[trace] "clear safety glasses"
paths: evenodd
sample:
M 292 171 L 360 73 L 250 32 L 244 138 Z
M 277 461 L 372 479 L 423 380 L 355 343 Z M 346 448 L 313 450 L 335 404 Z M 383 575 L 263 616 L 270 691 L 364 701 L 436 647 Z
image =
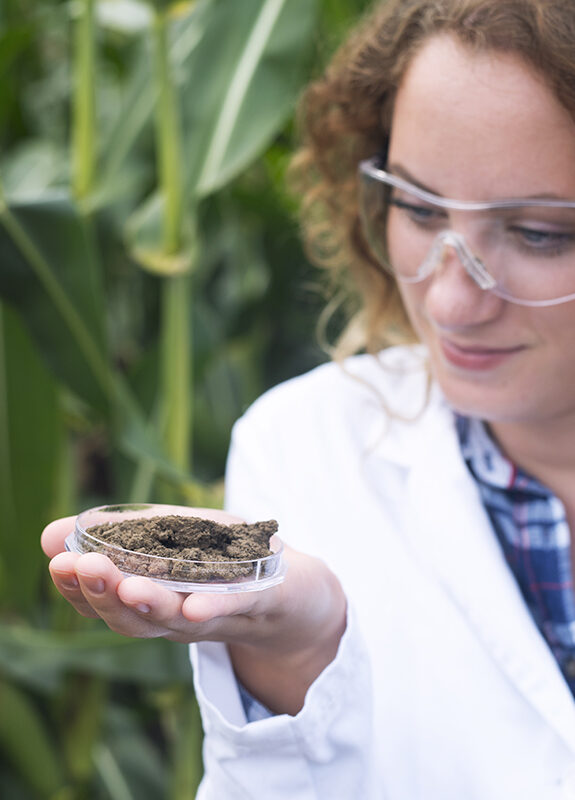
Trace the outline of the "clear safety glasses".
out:
M 402 282 L 413 283 L 425 280 L 453 251 L 463 267 L 478 286 L 514 303 L 530 306 L 550 306 L 575 299 L 575 202 L 555 199 L 517 199 L 488 202 L 458 201 L 435 195 L 379 168 L 377 157 L 360 163 L 360 213 L 365 236 L 374 256 L 382 266 Z

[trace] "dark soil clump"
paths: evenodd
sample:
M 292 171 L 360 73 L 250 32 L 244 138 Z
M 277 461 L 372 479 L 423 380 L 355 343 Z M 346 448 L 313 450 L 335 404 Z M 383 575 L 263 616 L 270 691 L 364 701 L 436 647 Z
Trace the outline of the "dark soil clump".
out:
M 250 578 L 255 565 L 242 563 L 262 559 L 272 554 L 269 545 L 270 538 L 279 528 L 275 520 L 227 525 L 203 518 L 172 515 L 129 520 L 90 527 L 86 532 L 104 543 L 101 549 L 122 569 L 137 574 L 188 581 L 229 580 Z M 126 552 L 114 551 L 115 547 L 120 548 Z

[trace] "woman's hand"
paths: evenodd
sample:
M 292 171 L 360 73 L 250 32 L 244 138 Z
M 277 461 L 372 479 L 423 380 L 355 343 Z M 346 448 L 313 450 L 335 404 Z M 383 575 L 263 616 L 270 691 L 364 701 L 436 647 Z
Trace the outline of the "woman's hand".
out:
M 285 581 L 278 586 L 262 591 L 238 593 L 194 593 L 188 595 L 170 590 L 144 577 L 125 577 L 107 557 L 97 553 L 77 554 L 64 551 L 64 540 L 74 527 L 74 517 L 54 521 L 46 527 L 42 535 L 42 549 L 51 558 L 50 573 L 59 592 L 84 616 L 101 618 L 114 631 L 126 636 L 141 638 L 161 637 L 180 642 L 218 641 L 227 643 L 238 678 L 249 691 L 276 713 L 296 713 L 301 708 L 307 689 L 324 668 L 333 660 L 345 627 L 346 603 L 340 584 L 323 562 L 289 548 L 284 551 L 288 569 Z

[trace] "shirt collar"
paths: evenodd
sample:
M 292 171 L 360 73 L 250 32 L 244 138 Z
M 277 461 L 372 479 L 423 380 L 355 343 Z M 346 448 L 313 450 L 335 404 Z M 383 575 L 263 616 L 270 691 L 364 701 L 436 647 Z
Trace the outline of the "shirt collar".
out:
M 513 463 L 505 457 L 495 442 L 490 436 L 484 423 L 478 419 L 456 415 L 456 425 L 463 457 L 469 463 L 476 478 L 496 487 L 508 489 L 513 487 L 516 479 L 516 469 Z
M 552 493 L 536 479 L 529 475 L 511 461 L 501 450 L 495 439 L 491 436 L 487 425 L 479 419 L 461 416 L 456 414 L 456 427 L 462 454 L 476 479 L 492 487 L 508 490 L 519 490 L 547 497 Z

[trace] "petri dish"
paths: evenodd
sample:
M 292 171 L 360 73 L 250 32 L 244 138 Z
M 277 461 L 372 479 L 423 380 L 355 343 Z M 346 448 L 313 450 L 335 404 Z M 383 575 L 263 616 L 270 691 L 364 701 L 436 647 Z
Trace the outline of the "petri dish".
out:
M 259 591 L 275 586 L 284 580 L 286 570 L 283 558 L 283 545 L 278 535 L 274 534 L 270 540 L 270 555 L 250 560 L 209 561 L 157 556 L 122 548 L 90 533 L 90 529 L 96 526 L 116 523 L 128 520 L 168 516 L 198 517 L 226 524 L 240 523 L 244 521 L 220 510 L 159 504 L 122 504 L 101 506 L 84 511 L 77 516 L 74 531 L 66 538 L 66 550 L 81 554 L 96 551 L 107 556 L 125 576 L 145 576 L 172 590 L 183 592 L 236 592 Z

